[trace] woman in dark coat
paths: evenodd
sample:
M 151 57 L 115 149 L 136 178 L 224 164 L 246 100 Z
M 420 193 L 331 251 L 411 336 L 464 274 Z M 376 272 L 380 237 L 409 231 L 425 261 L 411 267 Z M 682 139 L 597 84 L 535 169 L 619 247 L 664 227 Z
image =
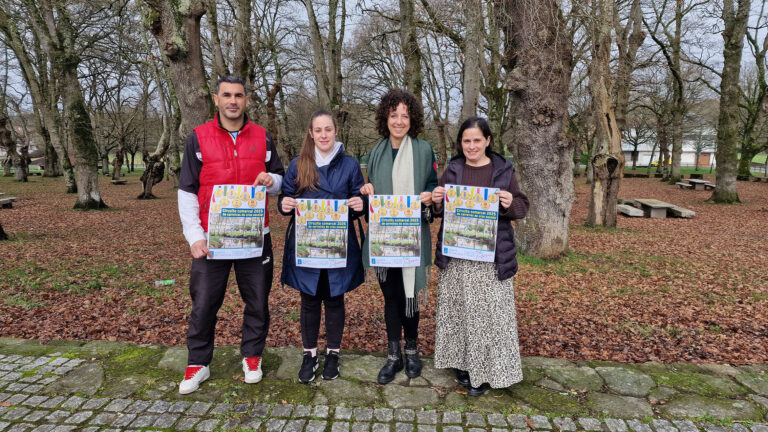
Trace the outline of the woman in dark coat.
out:
M 515 178 L 513 165 L 502 156 L 492 151 L 493 139 L 487 120 L 477 116 L 464 121 L 459 130 L 456 145 L 456 156 L 452 158 L 433 192 L 433 207 L 436 216 L 442 216 L 446 184 L 492 188 L 498 188 L 499 211 L 494 262 L 482 262 L 446 257 L 442 250 L 442 226 L 437 241 L 435 262 L 439 268 L 436 319 L 435 368 L 455 368 L 458 382 L 468 387 L 468 395 L 480 396 L 489 388 L 504 388 L 522 380 L 522 368 L 519 347 L 513 286 L 513 277 L 518 270 L 512 220 L 524 218 L 529 208 L 529 199 L 521 191 Z
M 321 305 L 325 304 L 325 319 L 327 347 L 322 378 L 329 380 L 337 378 L 339 374 L 339 354 L 345 318 L 344 294 L 360 285 L 364 280 L 361 252 L 353 222 L 363 215 L 366 200 L 360 194 L 363 178 L 359 165 L 355 159 L 344 154 L 343 145 L 335 140 L 337 128 L 333 115 L 326 110 L 313 113 L 299 156 L 291 162 L 284 178 L 278 207 L 282 214 L 292 216 L 285 242 L 281 282 L 298 290 L 301 294 L 300 326 L 304 349 L 303 360 L 299 373 L 299 380 L 304 383 L 314 380 L 318 366 L 317 345 L 321 316 Z M 296 198 L 333 199 L 347 199 L 349 209 L 346 268 L 322 269 L 296 266 L 295 243 L 295 218 Z

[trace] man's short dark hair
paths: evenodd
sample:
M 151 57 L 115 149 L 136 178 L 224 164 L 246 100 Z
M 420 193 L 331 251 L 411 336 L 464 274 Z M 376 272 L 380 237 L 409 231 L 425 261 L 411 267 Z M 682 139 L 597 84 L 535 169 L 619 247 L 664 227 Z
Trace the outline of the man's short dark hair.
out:
M 224 76 L 219 76 L 216 85 L 215 90 L 215 94 L 218 94 L 220 86 L 222 82 L 237 84 L 243 85 L 244 91 L 246 86 L 245 80 L 238 76 L 230 75 L 222 75 Z

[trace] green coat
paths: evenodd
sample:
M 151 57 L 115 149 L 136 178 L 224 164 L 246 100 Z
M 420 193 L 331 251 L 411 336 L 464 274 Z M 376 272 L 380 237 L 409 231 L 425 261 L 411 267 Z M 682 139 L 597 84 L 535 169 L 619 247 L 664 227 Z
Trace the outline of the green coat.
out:
M 367 172 L 368 180 L 374 187 L 375 195 L 389 195 L 393 194 L 392 175 L 393 163 L 391 142 L 386 138 L 379 141 L 369 154 Z M 431 144 L 427 141 L 416 138 L 412 138 L 414 177 L 415 196 L 425 191 L 431 192 L 437 184 L 429 184 L 430 173 L 434 168 L 434 155 Z M 427 283 L 427 272 L 432 262 L 431 236 L 428 222 L 422 220 L 421 229 L 421 265 L 416 269 L 414 293 L 418 293 Z M 369 246 L 369 235 L 367 235 L 363 244 L 363 264 L 366 268 L 370 267 Z

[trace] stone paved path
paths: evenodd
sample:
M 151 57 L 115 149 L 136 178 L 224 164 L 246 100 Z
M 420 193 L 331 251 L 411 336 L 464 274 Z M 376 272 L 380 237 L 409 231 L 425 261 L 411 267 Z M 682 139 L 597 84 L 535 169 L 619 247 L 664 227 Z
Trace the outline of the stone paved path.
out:
M 306 386 L 295 381 L 302 354 L 297 348 L 270 348 L 264 359 L 265 380 L 255 385 L 243 384 L 238 351 L 230 346 L 217 348 L 210 378 L 198 392 L 182 397 L 175 388 L 186 363 L 186 350 L 179 347 L 140 346 L 105 342 L 58 342 L 44 346 L 35 341 L 0 338 L 0 431 L 184 431 L 253 430 L 269 432 L 490 432 L 514 431 L 677 432 L 768 432 L 768 367 L 647 363 L 635 365 L 601 362 L 574 363 L 550 358 L 525 358 L 525 381 L 509 389 L 493 390 L 479 398 L 468 397 L 449 372 L 432 368 L 427 357 L 422 377 L 410 380 L 402 374 L 390 385 L 375 384 L 375 376 L 384 358 L 364 353 L 342 353 L 341 378 L 330 382 L 319 379 Z

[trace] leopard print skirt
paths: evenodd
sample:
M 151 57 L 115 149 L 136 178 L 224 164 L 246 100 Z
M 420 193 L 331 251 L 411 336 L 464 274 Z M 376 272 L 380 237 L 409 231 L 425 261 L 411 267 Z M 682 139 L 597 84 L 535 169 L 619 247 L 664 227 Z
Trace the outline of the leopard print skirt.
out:
M 439 270 L 436 317 L 435 368 L 454 368 L 468 371 L 472 386 L 477 387 L 486 382 L 493 388 L 505 388 L 523 380 L 519 346 L 513 284 L 513 277 L 503 281 L 498 281 L 495 263 L 477 262 L 452 258 L 445 270 Z

